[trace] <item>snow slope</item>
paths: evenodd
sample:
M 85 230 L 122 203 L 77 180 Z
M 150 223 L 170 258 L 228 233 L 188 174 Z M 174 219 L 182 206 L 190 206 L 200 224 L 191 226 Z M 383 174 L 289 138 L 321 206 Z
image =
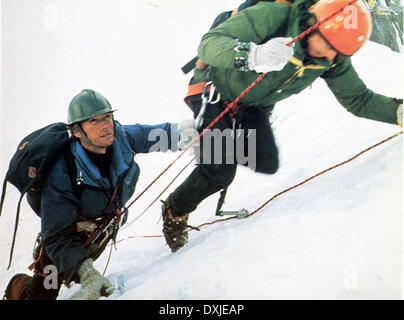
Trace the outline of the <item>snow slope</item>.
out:
M 402 197 L 402 135 L 366 153 L 355 160 L 277 198 L 255 215 L 243 220 L 233 220 L 203 227 L 200 232 L 191 231 L 188 245 L 173 255 L 161 237 L 143 237 L 153 235 L 161 235 L 160 204 L 156 202 L 147 213 L 131 224 L 187 162 L 192 155 L 186 153 L 131 209 L 128 226 L 123 227 L 106 273 L 111 279 L 122 274 L 125 280 L 125 290 L 122 295 L 115 294 L 107 299 L 402 299 L 403 246 Z M 8 162 L 19 140 L 30 132 L 51 122 L 65 121 L 67 106 L 72 96 L 84 88 L 92 88 L 103 93 L 117 109 L 116 118 L 123 123 L 148 123 L 175 122 L 192 117 L 182 100 L 189 78 L 181 73 L 180 68 L 195 55 L 198 43 L 218 12 L 231 9 L 239 4 L 239 0 L 214 1 L 178 0 L 54 1 L 2 0 L 1 178 L 5 173 Z M 400 131 L 400 127 L 354 117 L 341 107 L 323 82 L 319 79 L 311 88 L 278 104 L 271 119 L 280 151 L 281 168 L 274 176 L 258 174 L 240 166 L 235 180 L 229 189 L 224 209 L 245 208 L 252 211 L 275 194 L 317 173 L 351 157 L 366 148 Z M 10 277 L 17 272 L 27 272 L 35 237 L 40 228 L 40 221 L 31 211 L 27 203 L 23 204 L 12 268 L 6 271 L 13 230 L 18 191 L 9 185 L 5 207 L 0 220 L 0 291 L 4 290 Z M 402 97 L 403 83 L 403 57 L 382 46 L 370 42 L 352 58 L 357 71 L 370 88 L 382 94 Z M 179 153 L 156 153 L 136 156 L 142 171 L 135 196 L 139 194 Z M 201 204 L 190 217 L 190 225 L 197 225 L 216 219 L 214 212 L 218 195 L 214 195 Z M 59 298 L 67 300 L 78 288 L 77 284 L 71 289 L 63 288 Z M 100 271 L 104 270 L 109 255 L 106 251 L 95 264 Z M 190 172 L 190 167 L 169 190 L 173 190 Z

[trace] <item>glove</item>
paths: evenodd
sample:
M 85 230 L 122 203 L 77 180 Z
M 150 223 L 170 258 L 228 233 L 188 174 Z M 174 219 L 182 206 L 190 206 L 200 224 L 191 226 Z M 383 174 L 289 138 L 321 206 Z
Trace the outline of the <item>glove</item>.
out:
M 286 38 L 278 37 L 270 40 L 264 44 L 260 45 L 250 42 L 250 50 L 248 56 L 248 69 L 253 70 L 260 73 L 263 72 L 277 71 L 282 70 L 291 57 L 293 56 L 294 50 L 292 46 L 287 46 L 286 44 L 293 40 L 290 38 Z
M 178 148 L 181 150 L 185 149 L 188 145 L 190 143 L 199 135 L 198 131 L 195 128 L 195 124 L 194 120 L 185 120 L 179 123 L 178 122 L 178 127 L 180 135 L 180 140 L 178 144 Z
M 399 126 L 403 127 L 403 104 L 400 104 L 397 110 L 397 122 Z
M 94 268 L 92 259 L 88 258 L 82 263 L 77 272 L 80 278 L 81 287 L 80 291 L 73 295 L 72 299 L 89 300 L 96 300 L 103 296 L 108 296 L 113 293 L 114 288 L 113 284 L 109 280 L 103 276 Z

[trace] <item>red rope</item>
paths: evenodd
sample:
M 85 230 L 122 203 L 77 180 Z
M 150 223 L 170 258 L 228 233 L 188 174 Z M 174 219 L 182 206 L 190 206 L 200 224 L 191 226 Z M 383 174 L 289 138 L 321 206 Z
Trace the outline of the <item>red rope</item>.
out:
M 381 141 L 377 143 L 372 146 L 365 149 L 348 159 L 326 169 L 300 182 L 295 185 L 281 191 L 270 198 L 261 205 L 255 210 L 246 216 L 245 219 L 255 214 L 261 210 L 271 202 L 280 196 L 307 183 L 312 180 L 318 177 L 339 167 L 351 162 L 367 152 L 403 134 L 403 131 L 400 131 L 392 136 Z M 203 227 L 230 220 L 238 218 L 235 215 L 230 217 L 221 219 L 218 219 L 211 221 L 202 224 L 196 227 L 200 229 Z M 162 235 L 153 235 L 151 236 L 129 236 L 128 239 L 139 238 L 159 238 L 164 236 Z M 125 240 L 123 239 L 118 242 Z M 194 229 L 189 229 L 190 231 Z
M 275 195 L 264 203 L 254 211 L 247 216 L 251 216 L 255 214 L 259 211 L 269 203 L 281 195 L 294 189 L 318 177 L 319 176 L 324 174 L 339 167 L 348 163 L 354 160 L 365 153 L 397 137 L 402 134 L 403 134 L 403 131 L 400 132 L 388 138 L 383 140 L 368 148 L 360 152 L 354 156 L 329 168 L 318 173 L 293 186 L 282 191 Z

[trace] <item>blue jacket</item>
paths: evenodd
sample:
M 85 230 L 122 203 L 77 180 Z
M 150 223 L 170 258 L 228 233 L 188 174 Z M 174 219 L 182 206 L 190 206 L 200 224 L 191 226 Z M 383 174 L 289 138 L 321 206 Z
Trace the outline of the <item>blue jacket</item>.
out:
M 90 160 L 79 141 L 73 140 L 70 146 L 77 170 L 77 178 L 82 181 L 80 196 L 74 193 L 66 161 L 63 155 L 56 159 L 48 175 L 41 194 L 41 231 L 46 253 L 56 266 L 59 273 L 63 273 L 66 282 L 77 281 L 77 270 L 83 261 L 89 257 L 83 245 L 76 230 L 76 223 L 79 216 L 88 219 L 96 218 L 106 214 L 114 213 L 118 209 L 122 208 L 134 193 L 140 170 L 134 159 L 134 153 L 146 153 L 154 150 L 153 145 L 161 147 L 158 151 L 177 150 L 176 142 L 171 146 L 172 136 L 174 143 L 179 136 L 177 125 L 167 123 L 153 126 L 145 125 L 121 125 L 115 121 L 115 140 L 113 146 L 112 162 L 109 175 L 109 179 L 102 177 L 98 169 Z M 112 196 L 115 186 L 119 187 L 116 196 L 112 205 L 106 210 Z M 154 139 L 161 134 L 168 137 L 168 141 Z

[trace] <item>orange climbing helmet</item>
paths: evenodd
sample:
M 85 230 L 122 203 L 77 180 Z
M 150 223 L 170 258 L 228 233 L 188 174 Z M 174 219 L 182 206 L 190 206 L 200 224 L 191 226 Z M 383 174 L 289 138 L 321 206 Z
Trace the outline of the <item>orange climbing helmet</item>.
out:
M 368 9 L 362 0 L 319 0 L 308 10 L 316 16 L 317 22 L 320 22 L 319 31 L 322 35 L 335 50 L 344 55 L 351 56 L 362 47 L 371 34 L 372 28 L 371 16 Z

